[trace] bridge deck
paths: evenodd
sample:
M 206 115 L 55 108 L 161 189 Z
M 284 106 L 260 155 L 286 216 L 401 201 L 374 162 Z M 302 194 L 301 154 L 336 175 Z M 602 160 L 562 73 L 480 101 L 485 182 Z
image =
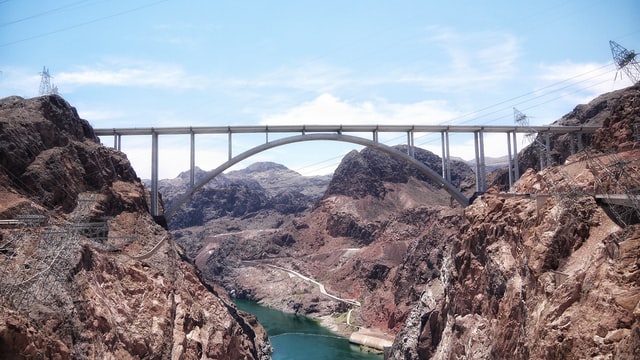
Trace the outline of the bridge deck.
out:
M 240 133 L 290 133 L 323 132 L 331 133 L 354 132 L 391 132 L 438 133 L 442 132 L 461 133 L 471 133 L 479 131 L 501 133 L 513 132 L 520 133 L 540 132 L 551 133 L 593 133 L 601 127 L 585 126 L 486 126 L 462 125 L 270 125 L 251 125 L 247 126 L 201 126 L 179 127 L 151 127 L 129 128 L 98 128 L 93 130 L 97 136 L 120 135 L 150 135 L 154 134 L 165 135 L 194 134 L 217 134 Z

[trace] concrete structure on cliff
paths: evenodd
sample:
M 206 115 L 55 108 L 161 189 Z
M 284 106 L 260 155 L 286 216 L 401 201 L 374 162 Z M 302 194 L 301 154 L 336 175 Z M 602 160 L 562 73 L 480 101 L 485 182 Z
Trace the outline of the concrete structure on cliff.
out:
M 600 127 L 586 126 L 491 126 L 399 125 L 291 125 L 275 126 L 258 125 L 252 126 L 184 127 L 150 128 L 108 128 L 94 129 L 96 136 L 113 136 L 115 149 L 121 150 L 121 136 L 152 136 L 151 181 L 151 211 L 154 216 L 160 215 L 158 205 L 158 160 L 159 135 L 190 135 L 190 188 L 181 199 L 165 212 L 165 216 L 169 217 L 204 185 L 215 177 L 239 162 L 266 150 L 276 147 L 299 142 L 312 141 L 336 141 L 347 142 L 374 148 L 411 165 L 442 186 L 459 203 L 464 206 L 469 205 L 469 199 L 450 183 L 451 177 L 450 167 L 451 159 L 449 151 L 449 133 L 465 133 L 474 135 L 475 150 L 476 190 L 483 193 L 486 189 L 486 177 L 484 133 L 504 133 L 506 137 L 505 145 L 508 151 L 508 173 L 510 186 L 518 179 L 520 172 L 517 159 L 518 151 L 516 137 L 517 133 L 527 134 L 536 133 L 544 138 L 546 153 L 540 152 L 542 168 L 548 161 L 551 135 L 570 134 L 572 141 L 572 151 L 579 151 L 583 148 L 584 135 L 592 134 Z M 210 171 L 204 179 L 195 184 L 195 134 L 228 134 L 228 160 L 217 168 Z M 441 138 L 442 152 L 442 166 L 439 174 L 414 158 L 414 138 L 417 133 L 439 133 Z M 233 134 L 264 134 L 265 142 L 237 155 L 232 154 Z M 406 133 L 407 141 L 407 152 L 403 153 L 392 147 L 378 142 L 378 136 L 380 132 L 389 133 Z M 295 134 L 294 135 L 270 141 L 269 134 Z M 343 133 L 358 133 L 371 134 L 371 139 L 360 136 L 347 135 Z

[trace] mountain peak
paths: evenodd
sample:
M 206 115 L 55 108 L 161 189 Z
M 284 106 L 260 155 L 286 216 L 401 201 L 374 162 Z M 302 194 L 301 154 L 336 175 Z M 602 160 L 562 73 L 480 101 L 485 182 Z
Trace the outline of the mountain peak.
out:
M 284 165 L 272 162 L 258 162 L 250 165 L 243 171 L 245 171 L 249 173 L 260 172 L 271 171 L 275 170 L 282 171 L 286 171 L 291 170 L 284 166 Z

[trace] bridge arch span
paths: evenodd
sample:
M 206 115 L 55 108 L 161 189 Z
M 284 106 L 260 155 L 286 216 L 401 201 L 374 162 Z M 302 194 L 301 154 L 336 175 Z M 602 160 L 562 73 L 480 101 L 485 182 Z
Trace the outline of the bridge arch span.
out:
M 293 136 L 271 141 L 255 147 L 235 156 L 208 173 L 205 177 L 191 188 L 176 202 L 165 212 L 165 217 L 169 218 L 200 189 L 207 183 L 226 170 L 240 162 L 252 156 L 269 149 L 293 143 L 309 141 L 337 141 L 353 143 L 373 148 L 388 154 L 394 158 L 405 162 L 412 166 L 429 178 L 442 185 L 445 190 L 458 202 L 463 206 L 469 205 L 469 199 L 437 173 L 421 162 L 410 156 L 387 145 L 360 137 L 348 135 L 328 133 L 329 134 L 317 133 Z

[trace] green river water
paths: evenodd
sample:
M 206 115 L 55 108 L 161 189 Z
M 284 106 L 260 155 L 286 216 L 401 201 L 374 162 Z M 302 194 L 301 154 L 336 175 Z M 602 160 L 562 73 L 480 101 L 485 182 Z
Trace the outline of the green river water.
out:
M 347 338 L 338 336 L 327 329 L 320 326 L 317 321 L 306 317 L 289 314 L 262 306 L 250 301 L 236 299 L 234 301 L 239 309 L 255 315 L 266 330 L 274 350 L 272 356 L 273 360 L 381 360 L 383 356 L 362 352 L 357 345 L 350 344 Z

